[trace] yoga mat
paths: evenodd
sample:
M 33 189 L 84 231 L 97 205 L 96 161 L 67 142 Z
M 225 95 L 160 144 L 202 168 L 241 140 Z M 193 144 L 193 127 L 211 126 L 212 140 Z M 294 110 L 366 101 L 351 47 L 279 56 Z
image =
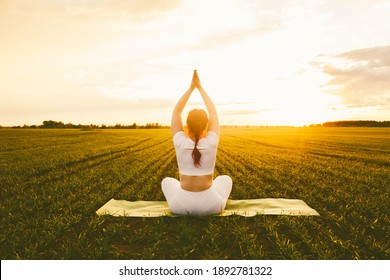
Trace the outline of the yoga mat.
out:
M 257 215 L 272 215 L 315 216 L 319 216 L 318 212 L 307 205 L 304 201 L 297 199 L 267 198 L 261 199 L 228 200 L 225 210 L 221 213 L 216 215 L 220 216 L 239 215 L 247 217 L 251 217 Z M 180 216 L 170 212 L 168 205 L 166 201 L 131 201 L 111 199 L 99 209 L 96 211 L 97 215 L 127 216 L 130 217 L 148 217 L 171 216 L 171 217 Z

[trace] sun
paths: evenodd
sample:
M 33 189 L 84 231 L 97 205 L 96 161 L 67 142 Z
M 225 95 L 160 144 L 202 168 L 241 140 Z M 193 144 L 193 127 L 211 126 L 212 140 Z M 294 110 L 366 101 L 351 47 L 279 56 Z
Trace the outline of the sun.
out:
M 338 113 L 334 109 L 334 105 L 339 103 L 339 98 L 319 93 L 317 94 L 313 94 L 305 98 L 296 99 L 294 98 L 287 98 L 275 105 L 274 109 L 269 111 L 267 118 L 271 124 L 276 125 L 303 126 L 313 124 L 319 124 L 337 118 Z M 264 117 L 267 114 L 263 114 Z

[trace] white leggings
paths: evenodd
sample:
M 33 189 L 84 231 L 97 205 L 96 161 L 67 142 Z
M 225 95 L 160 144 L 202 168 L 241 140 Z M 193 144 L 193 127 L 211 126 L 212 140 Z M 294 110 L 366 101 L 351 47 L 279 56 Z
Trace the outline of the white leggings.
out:
M 163 179 L 162 184 L 162 190 L 172 213 L 179 214 L 194 214 L 196 215 L 221 213 L 225 207 L 228 198 L 232 189 L 232 180 L 228 175 L 223 175 L 215 178 L 211 187 L 206 190 L 199 192 L 193 192 L 182 189 L 180 183 L 177 179 L 169 177 Z

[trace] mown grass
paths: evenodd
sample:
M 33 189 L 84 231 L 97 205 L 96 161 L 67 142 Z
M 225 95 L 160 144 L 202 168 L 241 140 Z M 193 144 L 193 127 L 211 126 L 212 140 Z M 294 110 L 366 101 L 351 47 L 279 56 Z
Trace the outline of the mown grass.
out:
M 234 216 L 228 217 L 201 216 L 146 218 L 127 218 L 95 215 L 95 211 L 111 198 L 133 200 L 164 200 L 160 187 L 161 180 L 167 176 L 178 177 L 176 161 L 169 130 L 113 130 L 91 131 L 69 130 L 28 130 L 0 129 L 0 259 L 390 259 L 389 232 L 390 128 L 226 128 L 222 131 L 215 174 L 229 174 L 234 184 L 231 199 L 277 197 L 302 199 L 322 215 L 318 217 L 259 216 L 248 218 Z

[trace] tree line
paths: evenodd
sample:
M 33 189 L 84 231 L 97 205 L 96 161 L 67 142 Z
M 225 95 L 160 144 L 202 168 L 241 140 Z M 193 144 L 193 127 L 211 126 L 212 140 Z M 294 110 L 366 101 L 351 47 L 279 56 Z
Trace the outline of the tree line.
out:
M 169 128 L 169 126 L 165 126 L 159 123 L 146 123 L 145 125 L 141 125 L 136 123 L 129 125 L 115 124 L 117 125 L 107 125 L 103 124 L 101 125 L 91 124 L 87 125 L 67 123 L 66 124 L 60 121 L 46 120 L 48 121 L 43 121 L 42 125 L 33 125 L 15 126 L 11 128 L 45 128 L 68 129 L 83 129 L 87 130 L 90 129 L 152 129 Z
M 390 121 L 380 121 L 362 120 L 358 120 L 356 121 L 342 121 L 326 122 L 321 124 L 317 124 L 315 125 L 313 124 L 309 126 L 313 127 L 390 127 Z

